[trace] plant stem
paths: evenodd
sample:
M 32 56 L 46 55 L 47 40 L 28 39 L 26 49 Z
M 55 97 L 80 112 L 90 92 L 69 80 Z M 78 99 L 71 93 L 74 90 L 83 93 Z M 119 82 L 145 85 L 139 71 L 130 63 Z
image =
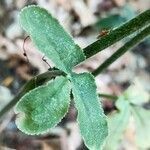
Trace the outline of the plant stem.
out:
M 98 97 L 102 97 L 114 100 L 117 100 L 118 98 L 118 96 L 114 95 L 107 94 L 103 93 L 102 93 L 98 95 L 100 96 Z
M 16 104 L 21 97 L 31 90 L 43 84 L 47 81 L 52 79 L 53 78 L 54 78 L 59 75 L 63 75 L 65 74 L 61 71 L 57 70 L 53 71 L 48 71 L 42 74 L 38 75 L 34 77 L 30 80 L 27 82 L 14 99 L 11 100 L 0 112 L 0 118 Z
M 100 73 L 110 65 L 114 62 L 126 52 L 137 45 L 137 44 L 143 40 L 148 36 L 150 35 L 150 26 L 148 26 L 129 41 L 126 43 L 113 54 L 96 69 L 92 74 L 95 76 L 96 76 Z
M 86 58 L 88 58 L 92 56 L 106 48 L 120 40 L 124 38 L 137 31 L 145 26 L 150 23 L 150 10 L 147 10 L 139 15 L 133 19 L 129 21 L 121 26 L 113 30 L 107 35 L 98 40 L 92 44 L 83 49 L 85 54 Z M 0 118 L 15 105 L 24 94 L 38 86 L 42 85 L 43 84 L 47 81 L 59 75 L 63 75 L 65 74 L 61 71 L 56 70 L 54 71 L 49 71 L 42 74 L 36 76 L 26 83 L 25 85 L 15 98 L 3 108 L 0 112 Z M 144 37 L 148 36 L 149 32 L 142 34 L 144 31 L 141 32 L 142 36 L 142 37 L 137 38 L 135 37 L 136 42 L 133 41 L 127 42 L 125 48 L 122 47 L 120 51 L 122 51 L 117 53 L 116 52 L 115 56 L 111 56 L 114 58 L 109 58 L 109 60 L 101 65 L 93 74 L 96 75 L 108 66 L 113 62 L 119 57 L 123 54 L 130 48 L 131 48 L 139 42 L 144 39 Z M 140 33 L 139 36 L 141 36 Z
M 137 31 L 148 24 L 150 24 L 150 9 L 142 13 L 136 17 L 125 23 L 119 27 L 111 31 L 110 32 L 109 34 L 101 38 L 95 42 L 83 49 L 85 54 L 86 58 L 88 58 L 103 50 L 108 47 L 126 37 Z

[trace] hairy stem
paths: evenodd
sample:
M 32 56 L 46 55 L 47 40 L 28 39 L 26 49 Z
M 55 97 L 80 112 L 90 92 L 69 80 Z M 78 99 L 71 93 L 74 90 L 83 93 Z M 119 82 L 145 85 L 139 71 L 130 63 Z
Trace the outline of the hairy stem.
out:
M 145 38 L 150 35 L 150 26 L 147 27 L 139 33 L 129 41 L 126 43 L 113 54 L 103 63 L 92 73 L 95 77 L 96 76 L 99 74 L 110 65 L 114 62 L 126 52 L 132 48 L 134 47 Z
M 95 42 L 83 49 L 85 54 L 86 58 L 88 58 L 103 50 L 108 47 L 126 37 L 137 31 L 148 24 L 150 24 L 150 10 L 147 10 L 136 17 L 127 22 L 119 27 L 113 30 L 107 35 L 101 38 Z

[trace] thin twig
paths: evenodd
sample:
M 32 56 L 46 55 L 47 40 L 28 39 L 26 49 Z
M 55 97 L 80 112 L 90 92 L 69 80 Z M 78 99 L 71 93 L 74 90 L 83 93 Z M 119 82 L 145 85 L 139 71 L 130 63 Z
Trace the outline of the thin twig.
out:
M 29 61 L 26 51 L 25 46 L 26 40 L 30 37 L 28 36 L 24 39 L 23 44 L 23 54 L 26 58 L 28 63 L 29 63 Z
M 113 100 L 117 100 L 118 98 L 118 96 L 114 95 L 107 94 L 103 93 L 98 94 L 99 96 L 100 97 L 107 98 Z
M 42 59 L 49 67 L 50 69 L 51 67 L 50 65 L 47 61 L 47 59 L 45 59 L 45 54 L 42 58 Z

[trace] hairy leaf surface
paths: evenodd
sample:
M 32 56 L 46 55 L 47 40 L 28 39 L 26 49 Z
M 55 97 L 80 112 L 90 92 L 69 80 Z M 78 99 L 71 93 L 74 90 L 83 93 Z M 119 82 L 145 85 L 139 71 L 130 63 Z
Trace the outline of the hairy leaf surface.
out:
M 63 77 L 57 77 L 56 79 L 47 83 L 47 84 L 34 89 L 21 98 L 21 100 L 17 103 L 16 108 L 16 112 L 18 115 L 16 122 L 17 125 L 20 130 L 28 134 L 39 134 L 45 132 L 50 128 L 54 127 L 57 123 L 59 123 L 66 113 L 68 109 L 69 105 L 70 97 L 70 83 L 67 78 Z
M 108 117 L 108 121 L 109 135 L 108 135 L 104 149 L 107 150 L 114 150 L 118 149 L 118 147 L 119 143 L 123 136 L 123 134 L 128 124 L 130 115 L 130 107 L 129 102 L 125 100 L 123 96 L 119 97 L 119 98 L 116 103 L 116 108 L 117 106 L 118 111 L 114 112 L 109 116 Z
M 77 118 L 81 133 L 85 142 L 87 146 L 90 150 L 98 150 L 101 148 L 108 133 L 107 128 L 106 116 L 105 116 L 97 95 L 96 92 L 96 87 L 95 83 L 94 78 L 91 74 L 87 73 L 83 73 L 81 74 L 72 74 L 72 81 L 73 93 L 75 102 L 78 112 L 78 116 Z
M 32 6 L 25 7 L 20 14 L 20 22 L 25 31 L 30 35 L 34 43 L 40 51 L 44 53 L 47 57 L 51 59 L 60 70 L 62 70 L 67 73 L 70 73 L 71 69 L 80 62 L 84 60 L 85 58 L 83 53 L 80 47 L 74 43 L 74 42 L 68 33 L 65 32 L 65 31 L 56 19 L 52 17 L 50 13 L 48 13 L 46 9 L 41 8 L 38 6 L 30 5 Z

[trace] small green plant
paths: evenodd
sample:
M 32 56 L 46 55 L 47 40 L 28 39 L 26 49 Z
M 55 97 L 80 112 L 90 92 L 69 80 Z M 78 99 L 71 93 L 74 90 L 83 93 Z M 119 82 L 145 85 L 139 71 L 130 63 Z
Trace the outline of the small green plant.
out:
M 66 75 L 57 77 L 53 80 L 51 80 L 43 85 L 38 87 L 24 95 L 16 105 L 16 112 L 18 115 L 16 122 L 19 129 L 28 134 L 39 134 L 44 132 L 58 124 L 65 115 L 67 113 L 70 101 L 70 91 L 72 88 L 72 91 L 78 112 L 78 117 L 77 119 L 80 127 L 81 133 L 87 145 L 90 149 L 99 149 L 107 135 L 107 125 L 106 118 L 101 107 L 100 103 L 98 101 L 98 96 L 96 93 L 96 87 L 94 77 L 89 73 L 75 74 L 77 73 L 72 72 L 72 68 L 80 62 L 86 60 L 83 52 L 78 45 L 76 45 L 72 39 L 64 30 L 55 18 L 54 18 L 44 9 L 40 8 L 36 6 L 31 6 L 22 10 L 20 16 L 20 20 L 21 24 L 26 31 L 31 37 L 38 49 L 54 62 L 57 68 L 63 71 Z
M 114 150 L 118 149 L 118 144 L 119 146 L 120 141 L 123 137 L 123 134 L 127 127 L 132 116 L 132 120 L 134 120 L 135 124 L 135 133 L 136 131 L 135 138 L 135 143 L 139 149 L 148 149 L 150 146 L 150 128 L 149 130 L 150 122 L 149 118 L 150 116 L 150 111 L 142 106 L 144 103 L 148 103 L 149 99 L 149 95 L 144 89 L 141 85 L 138 79 L 134 79 L 134 84 L 130 86 L 127 90 L 124 91 L 123 94 L 116 98 L 115 104 L 117 109 L 118 110 L 114 111 L 108 115 L 108 122 L 109 134 L 106 140 L 106 143 L 104 147 L 104 150 Z M 145 139 L 146 137 L 146 141 Z
M 82 50 L 78 45 L 76 45 L 72 39 L 65 31 L 55 18 L 54 18 L 44 9 L 37 6 L 28 6 L 23 9 L 20 14 L 20 22 L 24 30 L 27 32 L 38 49 L 54 62 L 58 70 L 53 69 L 37 76 L 30 80 L 23 88 L 20 92 L 0 113 L 0 117 L 13 106 L 17 103 L 15 110 L 17 114 L 16 124 L 19 129 L 25 133 L 30 135 L 41 134 L 58 124 L 68 111 L 70 100 L 70 93 L 72 92 L 75 103 L 78 113 L 77 119 L 81 134 L 87 147 L 91 150 L 98 150 L 102 148 L 108 134 L 107 118 L 104 113 L 96 91 L 96 87 L 94 77 L 100 73 L 127 51 L 136 45 L 149 35 L 150 35 L 150 10 L 148 10 L 119 27 L 113 30 L 111 30 L 109 34 L 101 38 L 92 44 Z M 77 74 L 72 71 L 73 67 L 84 61 L 95 54 L 111 45 L 137 31 L 139 32 L 118 50 L 92 73 L 83 73 Z M 127 101 L 122 107 L 122 101 L 118 100 L 117 107 L 119 109 L 123 112 L 129 104 Z M 124 114 L 120 113 L 119 119 L 125 116 Z

